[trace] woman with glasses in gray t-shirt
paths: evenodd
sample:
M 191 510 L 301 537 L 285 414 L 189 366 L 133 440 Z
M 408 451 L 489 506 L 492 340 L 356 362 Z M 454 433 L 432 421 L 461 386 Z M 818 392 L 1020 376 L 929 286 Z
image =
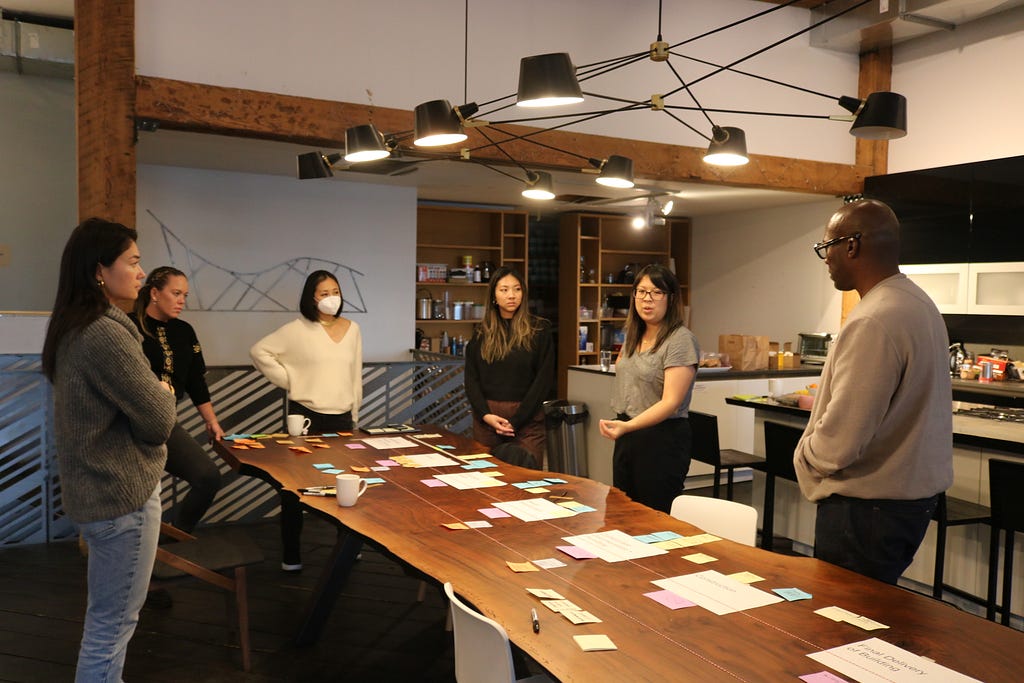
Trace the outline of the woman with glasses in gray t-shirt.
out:
M 601 434 L 615 441 L 613 456 L 613 484 L 637 502 L 668 513 L 675 497 L 681 494 L 691 458 L 691 433 L 687 418 L 700 353 L 695 335 L 683 325 L 683 307 L 678 279 L 668 268 L 658 263 L 643 268 L 637 275 L 626 325 L 625 342 L 616 364 L 612 406 L 617 419 L 599 421 Z

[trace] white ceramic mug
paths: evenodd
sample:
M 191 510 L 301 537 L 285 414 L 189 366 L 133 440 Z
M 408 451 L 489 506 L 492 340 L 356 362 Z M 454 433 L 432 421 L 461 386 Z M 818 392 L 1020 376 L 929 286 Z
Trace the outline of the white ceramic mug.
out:
M 309 418 L 299 414 L 291 414 L 286 416 L 286 423 L 288 434 L 292 436 L 298 436 L 306 434 L 311 423 Z
M 343 506 L 347 507 L 354 506 L 357 500 L 367 489 L 367 482 L 358 475 L 354 474 L 340 474 L 336 476 L 336 495 L 339 506 Z

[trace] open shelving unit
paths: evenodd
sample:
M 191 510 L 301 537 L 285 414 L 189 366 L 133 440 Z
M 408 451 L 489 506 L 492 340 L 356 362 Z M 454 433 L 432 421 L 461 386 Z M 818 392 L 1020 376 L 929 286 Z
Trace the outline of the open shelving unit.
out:
M 417 209 L 417 234 L 416 263 L 444 264 L 449 270 L 462 266 L 462 256 L 470 256 L 473 265 L 489 261 L 495 268 L 505 265 L 517 269 L 525 280 L 528 276 L 528 216 L 527 212 L 494 210 L 468 207 L 422 206 Z M 431 299 L 443 300 L 446 291 L 450 302 L 458 301 L 481 305 L 485 302 L 488 284 L 461 281 L 425 282 L 416 280 L 414 299 L 429 295 Z M 416 326 L 423 330 L 425 337 L 438 338 L 443 330 L 450 336 L 470 337 L 479 318 L 464 311 L 463 319 L 416 319 Z
M 635 270 L 650 263 L 674 264 L 681 287 L 684 306 L 690 306 L 690 220 L 685 218 L 667 218 L 665 225 L 637 229 L 632 227 L 630 216 L 579 213 L 564 215 L 561 219 L 559 241 L 559 322 L 558 349 L 558 396 L 566 397 L 568 367 L 572 365 L 596 364 L 601 348 L 611 348 L 615 332 L 624 326 L 626 318 L 618 307 L 602 313 L 602 308 L 608 297 L 631 296 L 632 283 L 620 282 L 620 275 L 628 265 Z M 579 349 L 579 330 L 582 326 L 586 328 L 588 341 L 593 343 L 593 351 Z M 583 317 L 583 308 L 589 310 L 589 317 Z M 628 297 L 624 307 L 628 309 Z

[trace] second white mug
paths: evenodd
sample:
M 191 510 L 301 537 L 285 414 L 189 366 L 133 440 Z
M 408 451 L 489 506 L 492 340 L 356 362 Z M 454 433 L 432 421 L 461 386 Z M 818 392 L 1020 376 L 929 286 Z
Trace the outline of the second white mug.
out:
M 339 506 L 343 506 L 347 507 L 354 506 L 359 497 L 367 490 L 368 483 L 358 475 L 352 474 L 340 474 L 336 476 L 336 495 Z
M 287 433 L 292 436 L 298 436 L 306 434 L 311 423 L 309 418 L 300 414 L 291 414 L 286 417 Z

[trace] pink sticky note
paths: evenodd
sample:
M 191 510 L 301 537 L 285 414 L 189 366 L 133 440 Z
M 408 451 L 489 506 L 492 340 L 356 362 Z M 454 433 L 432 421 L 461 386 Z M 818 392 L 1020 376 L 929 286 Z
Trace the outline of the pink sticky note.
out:
M 364 449 L 367 447 L 363 444 L 361 443 L 357 443 L 353 442 L 355 443 L 349 443 L 345 444 L 347 448 L 352 449 Z
M 644 596 L 652 599 L 673 610 L 682 608 L 695 606 L 695 603 L 680 596 L 668 590 L 661 590 L 643 594 Z
M 846 679 L 837 676 L 827 671 L 821 671 L 821 672 L 799 676 L 799 679 L 809 683 L 848 683 Z
M 389 459 L 377 460 L 378 465 L 385 467 L 398 467 L 399 463 Z
M 421 482 L 429 487 L 443 487 L 448 485 L 443 481 L 431 478 L 421 480 Z
M 502 510 L 495 508 L 484 508 L 477 511 L 488 517 L 493 519 L 496 518 L 501 518 L 510 517 L 511 515 L 507 513 Z
M 588 559 L 595 558 L 598 556 L 583 548 L 575 546 L 557 546 L 557 549 L 567 554 L 576 559 Z

